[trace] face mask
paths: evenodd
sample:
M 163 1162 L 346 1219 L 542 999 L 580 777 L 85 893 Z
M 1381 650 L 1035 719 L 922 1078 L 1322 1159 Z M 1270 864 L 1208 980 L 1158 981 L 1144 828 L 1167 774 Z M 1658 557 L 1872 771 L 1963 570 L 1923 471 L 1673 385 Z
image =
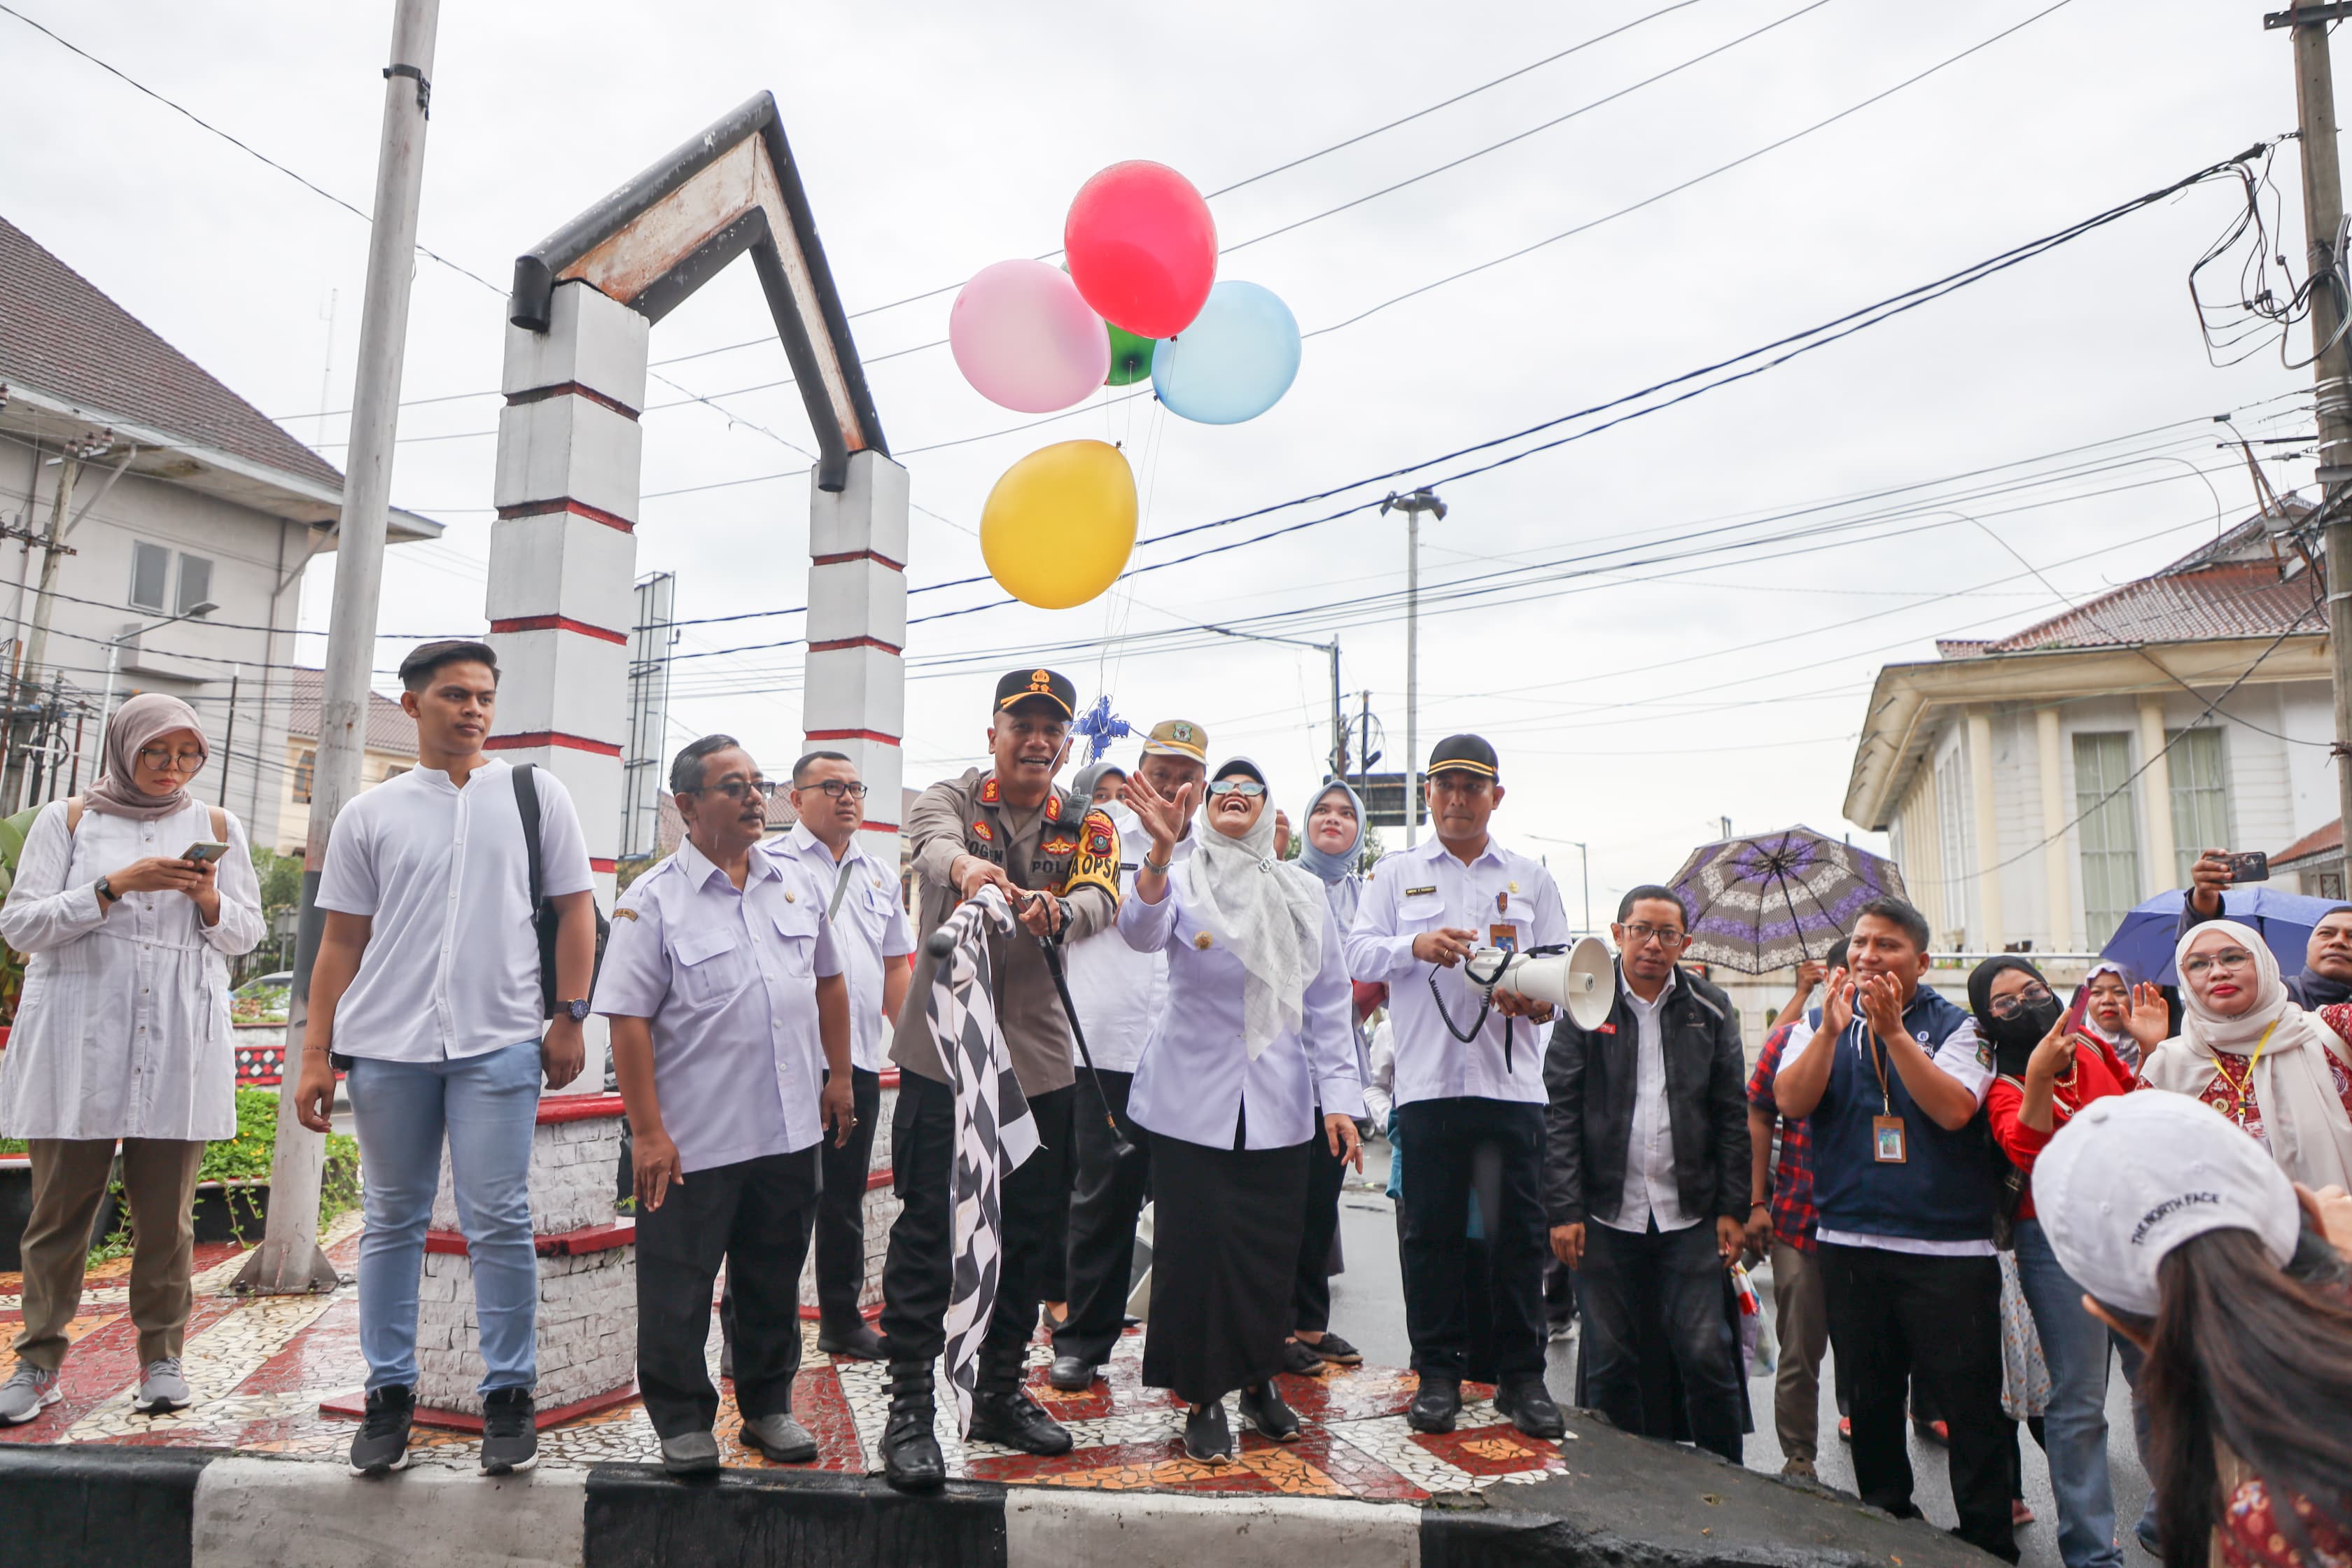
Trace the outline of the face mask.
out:
M 2063 1015 L 2063 1005 L 2053 995 L 2029 1005 L 2011 1019 L 1992 1018 L 1992 1036 L 2000 1044 L 2036 1044 L 2049 1034 Z

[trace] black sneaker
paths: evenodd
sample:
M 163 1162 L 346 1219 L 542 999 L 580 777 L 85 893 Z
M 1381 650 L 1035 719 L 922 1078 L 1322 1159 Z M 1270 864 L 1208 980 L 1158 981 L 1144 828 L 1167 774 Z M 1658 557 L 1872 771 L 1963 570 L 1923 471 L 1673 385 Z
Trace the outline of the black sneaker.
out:
M 1198 1462 L 1226 1462 L 1234 1458 L 1235 1449 L 1221 1397 L 1189 1412 L 1184 1425 L 1183 1447 L 1188 1457 Z
M 380 1476 L 404 1468 L 408 1461 L 407 1447 L 414 1410 L 414 1390 L 407 1385 L 386 1385 L 368 1392 L 362 1426 L 352 1441 L 349 1462 L 352 1475 L 364 1477 Z
M 485 1397 L 483 1436 L 479 1460 L 482 1474 L 496 1476 L 528 1471 L 536 1464 L 537 1451 L 534 1401 L 530 1391 L 518 1388 L 494 1390 Z
M 1239 1411 L 1244 1420 L 1261 1435 L 1273 1441 L 1286 1443 L 1297 1441 L 1301 1435 L 1299 1419 L 1283 1400 L 1274 1383 L 1270 1380 L 1255 1388 L 1244 1387 L 1238 1394 Z

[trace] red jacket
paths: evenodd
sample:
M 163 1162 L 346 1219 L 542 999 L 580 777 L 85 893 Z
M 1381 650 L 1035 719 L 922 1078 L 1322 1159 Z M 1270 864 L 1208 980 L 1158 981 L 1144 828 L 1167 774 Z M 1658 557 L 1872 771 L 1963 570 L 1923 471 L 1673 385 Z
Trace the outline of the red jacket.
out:
M 2006 1076 L 1997 1077 L 1989 1091 L 1987 1110 L 1996 1144 L 2018 1169 L 2030 1173 L 2041 1151 L 2076 1110 L 2098 1099 L 2131 1090 L 2137 1077 L 2108 1044 L 2087 1032 L 2078 1037 L 2088 1044 L 2077 1047 L 2070 1078 L 2053 1086 L 2053 1125 L 2051 1131 L 2038 1131 L 2019 1121 L 2024 1089 L 2021 1079 Z M 2015 1217 L 2020 1220 L 2034 1218 L 2035 1211 L 2029 1182 Z

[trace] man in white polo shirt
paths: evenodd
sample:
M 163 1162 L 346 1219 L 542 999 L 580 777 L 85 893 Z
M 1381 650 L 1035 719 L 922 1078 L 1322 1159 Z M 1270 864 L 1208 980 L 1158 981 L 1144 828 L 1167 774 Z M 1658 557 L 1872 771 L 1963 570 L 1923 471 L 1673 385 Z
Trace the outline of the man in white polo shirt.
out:
M 357 796 L 334 822 L 316 901 L 326 916 L 311 974 L 297 1107 L 306 1128 L 328 1130 L 337 1065 L 342 1065 L 359 1142 L 366 1225 L 358 1264 L 361 1349 L 368 1363 L 366 1415 L 350 1453 L 353 1474 L 379 1475 L 404 1468 L 417 1373 L 415 1344 L 423 1255 L 446 1137 L 459 1216 L 471 1261 L 485 1372 L 482 1470 L 494 1475 L 529 1468 L 535 1460 L 535 1315 L 538 1284 L 527 1181 L 541 1082 L 560 1089 L 580 1074 L 595 942 L 592 870 L 571 796 L 553 775 L 534 767 L 526 774 L 482 752 L 495 710 L 498 673 L 493 650 L 475 641 L 423 644 L 402 661 L 403 708 L 417 723 L 418 765 Z M 543 896 L 558 913 L 554 1023 L 547 1016 L 519 782 L 537 796 Z
M 764 847 L 793 858 L 811 872 L 824 889 L 824 905 L 848 985 L 854 1131 L 845 1143 L 823 1146 L 823 1193 L 815 1220 L 814 1247 L 821 1353 L 881 1360 L 885 1348 L 859 1310 L 866 1262 L 864 1217 L 886 1048 L 884 1021 L 895 1024 L 908 987 L 913 939 L 900 896 L 896 867 L 884 867 L 868 856 L 856 837 L 864 822 L 867 790 L 851 759 L 837 752 L 817 751 L 800 758 L 793 770 L 790 797 L 799 823 L 787 834 Z
M 817 1442 L 790 1414 L 800 1345 L 798 1289 L 821 1185 L 819 1140 L 829 1128 L 836 1148 L 853 1134 L 848 989 L 824 907 L 831 888 L 794 857 L 760 852 L 771 785 L 733 737 L 711 734 L 685 747 L 671 764 L 670 787 L 688 835 L 675 853 L 636 880 L 618 902 L 594 1007 L 610 1019 L 616 1075 L 630 1116 L 637 1216 L 638 1384 L 667 1469 L 679 1475 L 716 1469 L 718 1395 L 705 1363 L 713 1286 L 724 1260 L 735 1298 L 734 1387 L 745 1441 L 773 1460 L 802 1463 L 817 1457 Z

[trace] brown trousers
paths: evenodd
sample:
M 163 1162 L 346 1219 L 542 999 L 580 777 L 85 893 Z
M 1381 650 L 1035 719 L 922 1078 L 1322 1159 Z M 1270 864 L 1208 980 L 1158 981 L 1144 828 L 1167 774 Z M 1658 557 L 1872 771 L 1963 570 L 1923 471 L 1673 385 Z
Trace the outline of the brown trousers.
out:
M 68 1345 L 68 1329 L 79 1311 L 92 1226 L 107 1187 L 115 1150 L 114 1140 L 28 1140 L 33 1205 L 22 1237 L 23 1321 L 15 1347 L 18 1359 L 50 1372 L 61 1366 Z M 140 1364 L 180 1355 L 192 1307 L 193 1200 L 204 1142 L 171 1140 L 125 1139 L 121 1142 L 123 1181 L 134 1236 L 128 1311 L 138 1331 Z
M 1784 1458 L 1811 1460 L 1817 1457 L 1821 1365 L 1828 1342 L 1828 1316 L 1825 1284 L 1817 1256 L 1795 1248 L 1775 1236 L 1770 1246 L 1776 1331 L 1780 1348 L 1775 1394 L 1776 1432 Z

